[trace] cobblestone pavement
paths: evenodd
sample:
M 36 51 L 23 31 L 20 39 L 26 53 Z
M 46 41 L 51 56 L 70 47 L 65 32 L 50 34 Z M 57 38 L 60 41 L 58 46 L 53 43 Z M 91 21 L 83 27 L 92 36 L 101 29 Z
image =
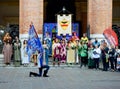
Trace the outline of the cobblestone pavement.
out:
M 66 66 L 54 67 L 51 66 L 50 69 L 49 73 L 48 73 L 50 77 L 47 78 L 43 77 L 29 77 L 29 71 L 31 71 L 38 72 L 37 67 L 4 67 L 0 67 L 0 89 L 120 89 L 120 72 L 109 72 L 111 71 L 105 72 L 100 70 L 88 69 L 84 67 L 81 69 L 76 65 L 69 67 Z

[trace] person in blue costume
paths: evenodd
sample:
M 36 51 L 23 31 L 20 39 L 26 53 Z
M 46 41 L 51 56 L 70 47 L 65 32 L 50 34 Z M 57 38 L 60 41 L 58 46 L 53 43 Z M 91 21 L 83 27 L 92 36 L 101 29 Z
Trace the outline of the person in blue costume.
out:
M 48 52 L 48 55 L 51 56 L 52 54 L 52 41 L 50 35 L 49 31 L 48 33 L 47 31 L 44 39 L 45 40 L 47 45 L 48 45 L 48 50 L 49 48 Z
M 39 50 L 38 53 L 38 59 L 37 57 L 38 61 L 38 67 L 39 73 L 31 72 L 29 73 L 29 77 L 33 76 L 36 77 L 41 77 L 43 75 L 43 77 L 49 77 L 47 74 L 50 67 L 46 64 L 46 62 L 43 58 L 43 52 L 42 54 Z M 42 73 L 43 69 L 45 69 L 43 74 Z
M 46 41 L 45 39 L 43 42 L 43 52 L 44 50 L 43 58 L 46 62 L 46 65 L 50 64 L 49 63 L 48 55 L 49 53 L 49 46 Z

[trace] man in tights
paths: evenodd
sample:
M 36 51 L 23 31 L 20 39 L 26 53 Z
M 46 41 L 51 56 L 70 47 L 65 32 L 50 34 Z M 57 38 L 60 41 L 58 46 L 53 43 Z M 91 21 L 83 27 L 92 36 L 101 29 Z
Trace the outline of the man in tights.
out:
M 41 76 L 45 77 L 49 77 L 47 74 L 50 67 L 47 65 L 46 64 L 45 59 L 43 59 L 43 52 L 42 54 L 39 50 L 38 52 L 38 59 L 37 57 L 38 63 L 38 67 L 39 73 L 31 72 L 29 73 L 29 77 L 33 76 L 37 77 L 41 77 Z M 43 69 L 45 69 L 43 75 L 42 74 Z

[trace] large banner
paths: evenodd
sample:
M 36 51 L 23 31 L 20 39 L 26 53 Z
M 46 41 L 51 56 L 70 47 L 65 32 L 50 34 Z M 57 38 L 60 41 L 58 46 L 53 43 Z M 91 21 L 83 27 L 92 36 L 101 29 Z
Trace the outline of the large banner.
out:
M 60 34 L 66 35 L 67 34 L 72 35 L 72 15 L 71 14 L 67 15 L 63 14 L 64 15 L 57 15 L 57 23 L 58 35 L 62 35 Z
M 114 30 L 111 29 L 113 28 L 107 28 L 109 29 L 105 29 L 103 33 L 103 34 L 107 40 L 110 45 L 114 46 L 118 46 L 118 39 L 117 35 L 114 31 Z

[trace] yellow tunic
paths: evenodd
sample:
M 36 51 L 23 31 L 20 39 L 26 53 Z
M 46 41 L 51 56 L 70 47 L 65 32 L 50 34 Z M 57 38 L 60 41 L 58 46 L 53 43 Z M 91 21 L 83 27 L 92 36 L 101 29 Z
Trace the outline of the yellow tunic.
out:
M 67 63 L 75 63 L 75 49 L 72 49 L 73 46 L 74 48 L 74 43 L 71 43 L 69 47 L 68 46 L 67 55 Z

